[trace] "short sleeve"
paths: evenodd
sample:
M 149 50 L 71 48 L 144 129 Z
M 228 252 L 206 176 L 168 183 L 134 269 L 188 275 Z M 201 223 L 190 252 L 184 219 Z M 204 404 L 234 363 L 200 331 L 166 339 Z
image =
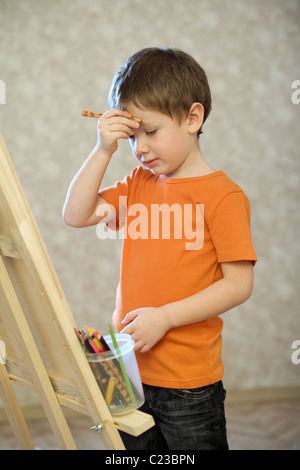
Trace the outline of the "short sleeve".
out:
M 250 205 L 248 199 L 243 191 L 237 191 L 228 194 L 221 200 L 215 209 L 209 222 L 209 228 L 214 246 L 216 250 L 218 262 L 228 262 L 246 260 L 251 260 L 255 264 L 257 259 L 252 240 L 250 226 Z
M 124 227 L 126 219 L 127 206 L 127 202 L 130 189 L 131 180 L 131 176 L 125 176 L 124 180 L 116 182 L 113 186 L 104 189 L 99 191 L 98 194 L 111 206 L 115 213 L 115 218 L 107 223 L 108 228 L 115 230 L 119 230 Z

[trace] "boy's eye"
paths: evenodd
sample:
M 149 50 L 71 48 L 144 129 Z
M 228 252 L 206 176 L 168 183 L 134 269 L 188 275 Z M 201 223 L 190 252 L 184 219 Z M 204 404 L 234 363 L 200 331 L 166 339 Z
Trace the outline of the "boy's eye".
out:
M 154 135 L 156 131 L 157 130 L 153 130 L 152 131 L 148 131 L 147 130 L 146 135 Z

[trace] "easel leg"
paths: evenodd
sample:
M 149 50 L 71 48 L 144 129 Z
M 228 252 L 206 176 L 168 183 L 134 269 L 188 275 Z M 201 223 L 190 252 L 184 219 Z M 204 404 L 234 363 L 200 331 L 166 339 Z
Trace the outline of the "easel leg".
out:
M 21 409 L 18 402 L 10 380 L 4 364 L 0 364 L 0 392 L 3 402 L 5 410 L 19 446 L 23 450 L 34 450 L 35 448 L 33 443 L 26 423 Z
M 73 450 L 77 449 L 76 445 L 58 401 L 45 367 L 31 333 L 30 329 L 7 272 L 5 265 L 0 255 L 0 295 L 3 306 L 10 320 L 12 329 L 18 342 L 20 348 L 23 352 L 24 360 L 36 389 L 39 396 L 50 425 L 59 445 L 62 450 Z

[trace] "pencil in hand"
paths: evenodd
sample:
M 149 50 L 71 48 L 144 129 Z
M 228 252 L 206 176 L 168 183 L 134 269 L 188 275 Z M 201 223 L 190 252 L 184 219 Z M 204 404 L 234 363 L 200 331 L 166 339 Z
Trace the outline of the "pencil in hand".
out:
M 90 111 L 82 111 L 81 115 L 85 117 L 90 117 L 99 118 L 104 113 L 98 113 Z M 143 120 L 137 117 L 131 117 L 130 119 L 136 122 L 137 122 L 141 123 L 142 121 Z

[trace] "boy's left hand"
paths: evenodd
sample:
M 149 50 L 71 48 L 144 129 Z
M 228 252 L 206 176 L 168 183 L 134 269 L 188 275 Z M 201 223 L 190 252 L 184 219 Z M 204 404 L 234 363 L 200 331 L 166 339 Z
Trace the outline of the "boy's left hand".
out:
M 126 325 L 120 333 L 125 333 L 130 335 L 135 342 L 135 350 L 143 353 L 148 351 L 165 335 L 169 328 L 166 320 L 160 308 L 150 307 L 137 309 L 128 313 L 122 322 L 123 325 Z

